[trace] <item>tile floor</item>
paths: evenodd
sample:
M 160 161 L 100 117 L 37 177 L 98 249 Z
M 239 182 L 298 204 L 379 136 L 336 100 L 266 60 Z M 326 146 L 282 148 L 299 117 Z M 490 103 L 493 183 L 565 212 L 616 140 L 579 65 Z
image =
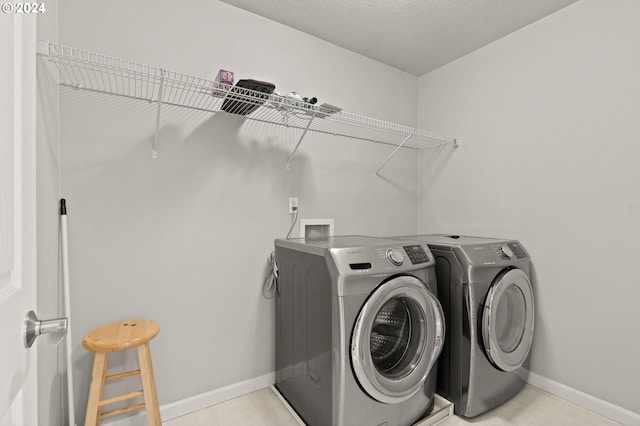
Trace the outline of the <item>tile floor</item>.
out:
M 599 426 L 618 425 L 618 423 L 532 386 L 527 385 L 518 395 L 498 408 L 470 420 L 465 420 L 459 417 L 454 416 L 442 422 L 439 426 L 486 425 L 491 426 L 514 425 L 549 426 Z
M 617 425 L 619 424 L 532 386 L 526 386 L 517 396 L 500 407 L 468 421 L 454 415 L 438 425 L 443 426 L 486 425 L 491 426 L 513 425 L 534 426 L 600 426 Z M 266 388 L 163 423 L 164 426 L 298 426 L 299 424 L 271 388 Z

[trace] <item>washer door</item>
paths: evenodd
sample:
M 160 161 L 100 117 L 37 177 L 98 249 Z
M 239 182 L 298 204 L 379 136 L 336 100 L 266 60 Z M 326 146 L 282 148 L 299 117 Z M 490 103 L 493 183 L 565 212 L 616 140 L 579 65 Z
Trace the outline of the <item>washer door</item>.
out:
M 370 296 L 363 306 L 356 320 L 351 341 L 351 359 L 354 372 L 359 384 L 372 398 L 385 403 L 397 403 L 407 400 L 417 393 L 423 385 L 440 353 L 444 339 L 444 323 L 442 310 L 439 302 L 422 281 L 412 276 L 399 276 L 380 285 Z
M 526 274 L 521 269 L 511 269 L 502 272 L 497 276 L 487 295 L 484 306 L 482 322 L 482 334 L 485 352 L 490 361 L 498 368 L 504 371 L 512 371 L 522 366 L 530 350 L 533 335 L 534 323 L 534 299 L 531 284 Z

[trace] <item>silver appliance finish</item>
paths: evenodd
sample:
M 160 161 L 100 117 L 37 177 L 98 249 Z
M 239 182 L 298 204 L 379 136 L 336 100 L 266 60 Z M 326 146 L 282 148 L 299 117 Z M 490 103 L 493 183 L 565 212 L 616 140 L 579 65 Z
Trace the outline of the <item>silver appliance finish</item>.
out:
M 530 279 L 530 257 L 518 241 L 500 239 L 439 234 L 401 237 L 426 242 L 436 258 L 436 272 L 438 283 L 438 295 L 444 311 L 447 329 L 445 345 L 439 360 L 437 392 L 454 403 L 456 414 L 466 417 L 474 417 L 498 406 L 510 399 L 522 389 L 528 375 L 528 357 L 534 330 L 534 300 Z
M 308 425 L 335 426 L 358 425 L 408 426 L 429 414 L 433 407 L 436 381 L 435 364 L 442 348 L 445 331 L 442 310 L 436 296 L 435 260 L 425 243 L 358 236 L 345 236 L 311 240 L 299 239 L 275 240 L 275 256 L 279 272 L 276 306 L 276 388 Z

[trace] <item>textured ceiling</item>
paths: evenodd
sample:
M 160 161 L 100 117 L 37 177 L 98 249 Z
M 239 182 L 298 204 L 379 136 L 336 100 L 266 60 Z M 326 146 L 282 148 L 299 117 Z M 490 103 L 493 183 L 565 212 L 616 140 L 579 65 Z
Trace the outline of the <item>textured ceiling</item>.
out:
M 419 76 L 452 61 L 573 3 L 579 0 L 220 0 L 227 3 L 312 35 L 329 42 L 378 61 Z

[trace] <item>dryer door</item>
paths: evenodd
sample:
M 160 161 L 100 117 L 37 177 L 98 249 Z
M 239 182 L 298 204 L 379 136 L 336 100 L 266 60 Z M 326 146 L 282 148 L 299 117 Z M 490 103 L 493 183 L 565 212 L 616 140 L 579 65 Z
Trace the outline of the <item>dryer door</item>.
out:
M 512 371 L 522 366 L 530 350 L 533 335 L 534 323 L 534 300 L 531 284 L 526 273 L 519 269 L 510 269 L 502 272 L 497 276 L 489 290 L 484 306 L 482 317 L 482 334 L 485 352 L 489 359 L 495 366 L 504 371 Z
M 442 310 L 439 302 L 422 281 L 412 276 L 399 276 L 383 283 L 371 294 L 363 306 L 356 320 L 351 341 L 351 358 L 353 370 L 360 385 L 372 398 L 385 403 L 397 403 L 409 399 L 421 389 L 440 353 L 444 339 L 444 323 Z

